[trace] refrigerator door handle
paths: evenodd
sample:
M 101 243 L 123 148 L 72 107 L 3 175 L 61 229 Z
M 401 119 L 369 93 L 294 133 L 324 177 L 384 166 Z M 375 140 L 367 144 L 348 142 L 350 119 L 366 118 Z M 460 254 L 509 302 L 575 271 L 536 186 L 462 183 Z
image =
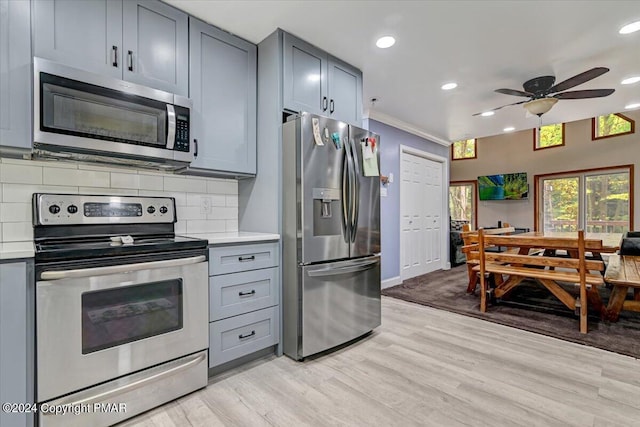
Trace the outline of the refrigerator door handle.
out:
M 348 243 L 352 241 L 353 232 L 352 228 L 353 220 L 354 201 L 353 164 L 353 159 L 351 155 L 350 142 L 348 139 L 345 145 L 345 157 L 347 162 L 346 166 L 347 166 L 343 173 L 347 178 L 347 201 L 346 206 L 347 214 L 346 218 L 347 224 L 346 242 Z
M 345 150 L 343 159 L 342 172 L 342 208 L 343 214 L 342 219 L 343 237 L 346 243 L 349 243 L 350 237 L 349 221 L 350 191 L 349 181 L 348 176 L 349 166 L 348 161 L 348 157 Z
M 326 267 L 307 271 L 307 275 L 311 277 L 318 277 L 333 276 L 337 275 L 363 271 L 370 269 L 374 266 L 380 262 L 377 258 L 376 259 L 358 263 L 358 264 L 338 268 Z
M 359 211 L 360 196 L 360 192 L 359 179 L 360 174 L 358 162 L 357 149 L 355 141 L 351 140 L 349 144 L 352 156 L 353 174 L 353 194 L 352 198 L 353 212 L 351 220 L 351 242 L 355 242 L 357 232 Z

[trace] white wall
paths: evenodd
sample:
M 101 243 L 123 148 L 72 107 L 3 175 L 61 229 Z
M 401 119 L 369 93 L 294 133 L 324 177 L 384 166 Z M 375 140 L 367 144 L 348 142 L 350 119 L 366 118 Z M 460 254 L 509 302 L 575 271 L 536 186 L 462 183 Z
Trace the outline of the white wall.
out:
M 186 177 L 170 174 L 144 170 L 100 166 L 75 162 L 39 161 L 0 158 L 0 242 L 33 241 L 31 206 L 32 193 L 43 192 L 73 194 L 97 194 L 163 196 L 170 196 L 176 199 L 178 221 L 175 227 L 176 234 L 238 231 L 238 189 L 237 180 L 196 177 Z M 201 206 L 203 198 L 207 198 L 211 208 L 210 213 L 202 213 Z
M 591 141 L 591 119 L 565 123 L 565 146 L 533 151 L 532 129 L 529 130 L 477 139 L 477 159 L 451 161 L 450 177 L 451 181 L 468 180 L 476 180 L 477 176 L 516 172 L 527 172 L 530 187 L 529 200 L 521 201 L 479 201 L 478 213 L 478 226 L 495 226 L 498 220 L 509 223 L 513 226 L 534 228 L 534 175 L 603 167 L 634 164 L 634 188 L 640 189 L 640 128 L 634 134 Z M 634 229 L 640 228 L 640 196 L 636 194 L 634 198 Z M 636 121 L 636 126 L 640 125 L 640 110 L 623 113 L 628 117 Z

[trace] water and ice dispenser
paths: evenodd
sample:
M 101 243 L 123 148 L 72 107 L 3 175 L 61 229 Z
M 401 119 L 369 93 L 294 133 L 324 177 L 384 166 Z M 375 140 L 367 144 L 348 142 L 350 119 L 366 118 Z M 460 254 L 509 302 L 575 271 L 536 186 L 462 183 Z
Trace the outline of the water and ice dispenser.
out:
M 313 188 L 312 192 L 313 202 L 313 225 L 314 235 L 318 236 L 327 235 L 342 235 L 342 213 L 341 193 L 339 189 L 333 188 Z

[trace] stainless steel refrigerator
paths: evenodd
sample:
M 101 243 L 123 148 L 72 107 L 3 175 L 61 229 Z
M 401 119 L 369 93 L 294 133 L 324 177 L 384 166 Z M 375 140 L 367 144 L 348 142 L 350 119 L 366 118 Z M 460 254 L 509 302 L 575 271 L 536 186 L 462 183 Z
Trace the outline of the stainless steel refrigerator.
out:
M 283 348 L 286 355 L 297 360 L 343 344 L 370 332 L 381 323 L 380 284 L 380 218 L 379 137 L 371 132 L 332 119 L 303 113 L 283 125 L 283 210 Z

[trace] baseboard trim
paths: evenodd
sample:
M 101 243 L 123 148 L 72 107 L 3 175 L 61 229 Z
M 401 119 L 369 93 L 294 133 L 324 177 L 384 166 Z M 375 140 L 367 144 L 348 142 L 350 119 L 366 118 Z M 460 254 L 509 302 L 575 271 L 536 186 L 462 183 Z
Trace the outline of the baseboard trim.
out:
M 402 280 L 400 276 L 396 276 L 388 279 L 383 280 L 381 283 L 381 289 L 383 289 L 398 285 L 402 283 Z

